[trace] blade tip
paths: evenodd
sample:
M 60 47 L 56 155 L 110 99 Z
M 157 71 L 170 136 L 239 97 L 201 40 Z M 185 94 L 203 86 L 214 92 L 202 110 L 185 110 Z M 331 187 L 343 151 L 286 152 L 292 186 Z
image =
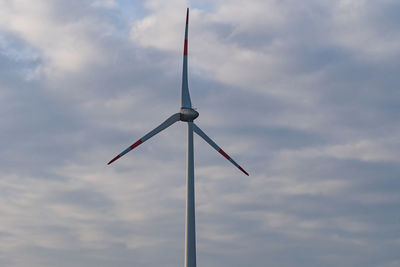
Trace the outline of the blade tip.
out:
M 239 168 L 242 172 L 248 176 L 250 175 L 243 169 L 243 168 L 239 166 Z
M 107 165 L 109 165 L 119 158 L 120 158 L 120 155 L 117 155 L 117 156 L 110 161 L 109 161 Z

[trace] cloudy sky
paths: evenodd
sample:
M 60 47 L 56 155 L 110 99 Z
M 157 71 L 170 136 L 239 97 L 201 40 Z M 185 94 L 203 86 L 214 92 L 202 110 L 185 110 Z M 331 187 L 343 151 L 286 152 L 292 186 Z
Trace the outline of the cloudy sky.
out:
M 0 0 L 0 266 L 183 266 L 184 251 L 186 124 L 177 123 L 110 166 L 106 166 L 107 161 L 179 109 L 184 26 L 186 7 L 191 7 L 189 37 L 189 83 L 193 104 L 200 113 L 197 124 L 251 174 L 245 176 L 195 135 L 197 252 L 198 266 L 218 267 L 269 266 L 400 266 L 400 95 L 398 79 L 400 75 L 400 2 L 396 0 L 309 0 L 301 1 L 249 0 L 194 0 L 189 2 L 181 0 L 73 0 Z

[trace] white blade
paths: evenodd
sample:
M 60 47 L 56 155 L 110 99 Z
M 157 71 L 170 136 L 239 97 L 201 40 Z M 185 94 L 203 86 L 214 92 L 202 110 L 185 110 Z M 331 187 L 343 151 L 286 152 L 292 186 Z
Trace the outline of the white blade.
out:
M 238 168 L 245 174 L 248 176 L 250 175 L 239 165 L 226 153 L 210 138 L 195 124 L 193 122 L 193 130 L 209 144 L 222 155 L 234 165 Z
M 167 128 L 176 122 L 180 120 L 180 113 L 176 113 L 171 116 L 157 127 L 148 133 L 140 139 L 126 149 L 111 160 L 108 164 L 109 165 L 110 164 L 138 146 L 155 135 Z
M 192 107 L 191 102 L 188 85 L 187 65 L 188 43 L 188 28 L 189 12 L 189 8 L 187 8 L 186 24 L 185 29 L 185 34 L 183 63 L 182 81 L 181 102 L 181 107 L 187 108 L 191 108 Z

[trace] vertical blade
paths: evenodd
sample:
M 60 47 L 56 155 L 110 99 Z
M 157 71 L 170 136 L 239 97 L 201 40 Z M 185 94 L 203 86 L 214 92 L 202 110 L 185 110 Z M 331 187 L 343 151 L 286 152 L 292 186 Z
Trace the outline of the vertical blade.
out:
M 184 52 L 183 55 L 183 64 L 182 81 L 181 102 L 181 107 L 190 108 L 192 107 L 191 102 L 188 85 L 187 69 L 188 39 L 188 30 L 189 12 L 189 8 L 187 8 L 186 22 L 185 31 Z

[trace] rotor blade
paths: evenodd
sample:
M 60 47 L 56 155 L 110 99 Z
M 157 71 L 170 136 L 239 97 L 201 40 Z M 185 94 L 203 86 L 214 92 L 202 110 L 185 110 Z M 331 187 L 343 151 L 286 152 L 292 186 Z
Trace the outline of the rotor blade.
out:
M 115 157 L 109 162 L 108 161 L 108 165 L 110 164 L 138 146 L 155 135 L 167 128 L 176 122 L 180 120 L 180 113 L 176 113 L 171 116 L 157 127 L 148 133 L 140 139 L 126 149 Z
M 239 165 L 227 154 L 210 138 L 195 124 L 193 122 L 193 130 L 209 144 L 222 155 L 234 165 L 238 168 L 245 174 L 248 176 L 250 175 Z
M 182 80 L 181 101 L 181 107 L 190 108 L 192 107 L 191 102 L 188 85 L 187 69 L 187 65 L 188 41 L 188 28 L 189 12 L 189 8 L 187 8 L 186 22 L 185 31 L 184 50 L 183 57 L 183 65 Z

